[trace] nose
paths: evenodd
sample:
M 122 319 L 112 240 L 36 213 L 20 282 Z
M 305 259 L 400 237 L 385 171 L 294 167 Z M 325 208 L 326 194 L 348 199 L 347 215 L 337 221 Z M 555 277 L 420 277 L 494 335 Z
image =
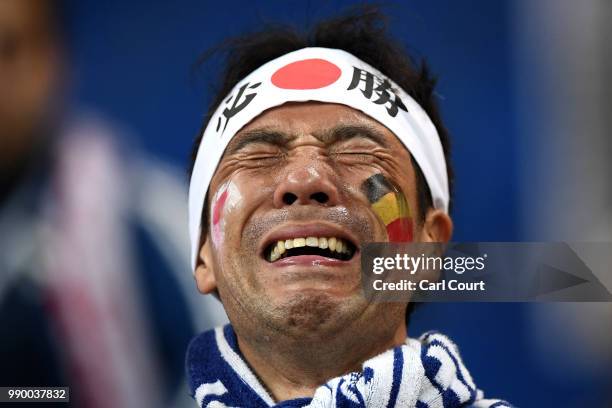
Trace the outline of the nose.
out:
M 339 198 L 339 193 L 334 180 L 334 172 L 324 161 L 313 158 L 310 161 L 298 160 L 286 167 L 282 180 L 274 192 L 274 204 L 276 208 L 282 208 L 286 206 L 299 205 L 334 206 L 338 204 Z

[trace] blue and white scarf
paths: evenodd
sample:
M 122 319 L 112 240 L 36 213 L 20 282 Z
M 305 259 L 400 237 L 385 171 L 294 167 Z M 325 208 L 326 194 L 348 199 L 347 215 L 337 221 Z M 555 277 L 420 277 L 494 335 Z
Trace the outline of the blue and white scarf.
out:
M 477 389 L 471 376 L 463 364 L 455 344 L 444 335 L 434 332 L 426 333 L 417 340 L 408 338 L 404 344 L 387 351 L 365 362 L 361 372 L 353 372 L 331 380 L 317 389 L 313 398 L 300 398 L 276 403 L 243 359 L 237 345 L 236 336 L 230 324 L 201 334 L 191 342 L 187 355 L 187 374 L 191 393 L 200 407 L 217 408 L 242 407 L 263 408 L 271 407 L 282 408 L 351 408 L 355 407 L 382 408 L 400 407 L 435 408 L 467 407 L 478 408 L 504 408 L 513 407 L 509 403 L 499 400 L 484 399 L 481 391 Z

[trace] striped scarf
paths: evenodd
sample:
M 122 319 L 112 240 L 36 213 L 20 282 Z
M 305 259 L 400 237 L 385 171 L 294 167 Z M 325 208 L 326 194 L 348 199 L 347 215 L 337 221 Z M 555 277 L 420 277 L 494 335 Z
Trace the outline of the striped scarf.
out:
M 365 362 L 361 372 L 354 372 L 335 378 L 318 388 L 313 398 L 302 398 L 276 403 L 243 359 L 237 346 L 237 339 L 230 324 L 201 334 L 192 340 L 187 353 L 187 372 L 191 394 L 200 407 L 216 408 L 243 407 L 262 408 L 266 407 L 287 408 L 351 408 L 356 407 L 381 408 L 392 407 L 441 408 L 462 407 L 485 408 L 507 408 L 513 406 L 505 401 L 484 399 L 481 391 L 477 389 L 471 376 L 463 364 L 455 344 L 444 335 L 434 332 L 426 333 L 417 340 L 408 338 L 404 344 L 387 351 Z

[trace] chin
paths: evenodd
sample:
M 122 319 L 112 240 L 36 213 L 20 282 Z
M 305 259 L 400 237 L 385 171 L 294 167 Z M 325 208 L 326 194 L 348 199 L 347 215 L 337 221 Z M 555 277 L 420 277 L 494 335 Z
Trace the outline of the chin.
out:
M 333 335 L 347 325 L 351 315 L 358 315 L 358 313 L 351 313 L 351 309 L 357 305 L 345 296 L 338 296 L 338 294 L 320 290 L 305 290 L 286 298 L 278 308 L 278 317 L 283 330 L 292 337 L 296 337 L 303 341 L 309 338 L 319 340 L 327 336 Z

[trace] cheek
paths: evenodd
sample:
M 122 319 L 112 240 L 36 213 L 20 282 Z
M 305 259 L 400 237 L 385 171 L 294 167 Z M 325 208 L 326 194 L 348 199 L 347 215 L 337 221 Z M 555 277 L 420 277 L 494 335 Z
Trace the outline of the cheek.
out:
M 236 184 L 230 180 L 222 185 L 217 191 L 213 197 L 210 210 L 211 218 L 211 232 L 213 245 L 218 249 L 223 245 L 225 239 L 227 220 L 231 213 L 237 210 L 241 205 L 243 196 Z
M 381 174 L 375 174 L 364 181 L 362 185 L 362 190 L 368 199 L 373 211 L 385 225 L 389 241 L 392 242 L 409 242 L 413 241 L 413 221 L 407 198 L 400 188 Z

